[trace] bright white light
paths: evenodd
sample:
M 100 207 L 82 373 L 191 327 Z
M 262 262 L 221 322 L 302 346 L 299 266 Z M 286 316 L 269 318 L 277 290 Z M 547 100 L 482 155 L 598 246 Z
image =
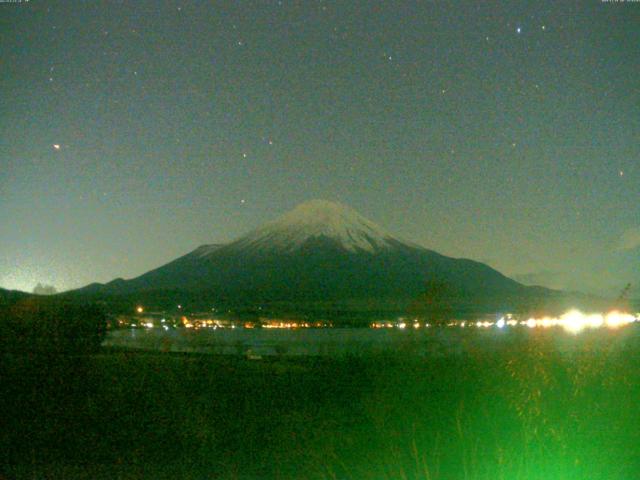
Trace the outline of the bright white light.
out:
M 573 310 L 566 313 L 560 317 L 560 325 L 567 331 L 573 333 L 577 333 L 583 330 L 585 326 L 583 315 L 578 310 Z
M 617 311 L 612 311 L 605 316 L 604 321 L 605 325 L 610 328 L 617 328 L 624 325 L 634 322 L 638 320 L 631 314 L 621 313 Z
M 502 317 L 496 323 L 496 327 L 503 329 L 506 323 L 504 317 Z
M 614 329 L 638 321 L 638 319 L 630 314 L 613 311 L 603 315 L 599 313 L 589 314 L 585 314 L 575 309 L 573 309 L 558 317 L 531 318 L 525 321 L 521 321 L 520 324 L 532 328 L 539 327 L 546 328 L 560 326 L 567 332 L 576 334 L 586 329 L 593 329 L 605 326 Z M 507 322 L 508 326 L 511 323 Z

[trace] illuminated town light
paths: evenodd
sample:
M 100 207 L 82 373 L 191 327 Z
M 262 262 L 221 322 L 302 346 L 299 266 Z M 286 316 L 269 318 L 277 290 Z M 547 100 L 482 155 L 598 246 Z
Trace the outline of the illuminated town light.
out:
M 610 328 L 617 328 L 633 322 L 637 321 L 637 318 L 630 314 L 622 313 L 616 311 L 612 311 L 607 314 L 604 319 L 605 325 Z
M 577 333 L 583 330 L 586 325 L 585 325 L 583 317 L 580 312 L 573 310 L 568 312 L 561 316 L 559 323 L 565 330 L 571 333 Z
M 496 323 L 496 327 L 503 329 L 506 323 L 504 317 L 502 317 Z
M 142 306 L 138 306 L 136 309 L 136 312 L 139 313 L 143 313 L 144 311 L 144 310 Z
M 572 309 L 557 317 L 530 318 L 525 321 L 521 321 L 520 325 L 530 328 L 541 328 L 560 327 L 570 333 L 576 334 L 586 329 L 594 329 L 604 327 L 614 329 L 638 321 L 637 317 L 633 315 L 616 311 L 612 311 L 606 314 L 596 313 L 586 314 L 576 309 Z M 511 326 L 518 323 L 514 321 L 507 321 L 506 324 Z

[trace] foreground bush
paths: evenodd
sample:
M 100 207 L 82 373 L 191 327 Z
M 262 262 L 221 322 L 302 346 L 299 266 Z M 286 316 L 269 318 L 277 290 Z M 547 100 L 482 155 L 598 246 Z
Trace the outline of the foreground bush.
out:
M 637 478 L 640 467 L 640 411 L 636 406 L 640 393 L 640 329 L 635 327 L 616 332 L 594 331 L 571 337 L 552 331 L 516 335 L 499 348 L 425 358 L 404 354 L 249 361 L 241 357 L 104 350 L 98 355 L 0 355 L 0 398 L 9 398 L 0 413 L 0 475 L 17 480 L 39 478 L 55 479 L 246 480 L 628 480 Z M 558 348 L 568 342 L 573 348 Z

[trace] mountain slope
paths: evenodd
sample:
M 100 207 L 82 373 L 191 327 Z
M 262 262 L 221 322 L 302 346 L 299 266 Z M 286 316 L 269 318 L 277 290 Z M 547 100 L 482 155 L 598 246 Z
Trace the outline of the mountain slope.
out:
M 496 308 L 508 298 L 528 296 L 541 290 L 523 286 L 484 264 L 470 260 L 450 258 L 422 247 L 397 239 L 350 208 L 336 203 L 316 200 L 301 205 L 279 218 L 226 245 L 205 245 L 180 258 L 131 280 L 118 280 L 102 286 L 93 284 L 84 291 L 95 294 L 153 296 L 153 292 L 164 291 L 197 293 L 204 303 L 225 302 L 251 305 L 279 302 L 297 303 L 320 302 L 378 302 L 399 301 L 405 304 L 417 301 L 434 282 L 443 286 L 449 301 L 456 304 L 487 303 Z

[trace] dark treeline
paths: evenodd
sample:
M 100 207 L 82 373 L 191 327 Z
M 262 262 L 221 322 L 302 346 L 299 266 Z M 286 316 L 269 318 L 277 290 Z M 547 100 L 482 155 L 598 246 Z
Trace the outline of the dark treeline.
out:
M 93 352 L 98 349 L 106 333 L 106 316 L 102 308 L 94 304 L 75 304 L 55 299 L 27 298 L 11 303 L 0 304 L 0 350 L 7 352 L 38 352 L 83 353 Z

